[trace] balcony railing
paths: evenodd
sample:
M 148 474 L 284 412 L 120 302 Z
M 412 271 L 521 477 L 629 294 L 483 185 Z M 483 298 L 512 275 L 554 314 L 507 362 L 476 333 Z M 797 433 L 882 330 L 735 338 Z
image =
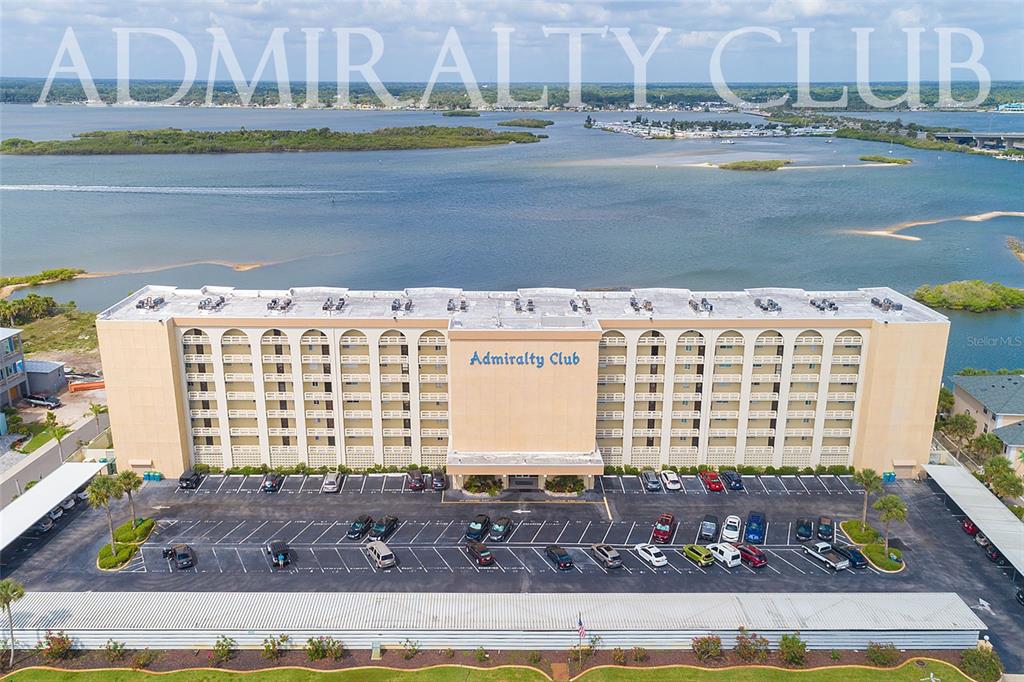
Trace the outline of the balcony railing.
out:
M 256 427 L 232 427 L 228 430 L 231 437 L 255 437 L 259 435 L 259 429 Z
M 616 346 L 623 346 L 627 345 L 626 339 L 623 337 L 609 336 L 611 337 L 602 337 L 600 340 L 599 345 L 603 347 Z
M 251 364 L 252 360 L 252 355 L 248 354 L 224 354 L 222 358 L 223 364 Z
M 596 429 L 596 438 L 601 439 L 622 438 L 624 431 L 620 428 L 605 428 L 603 429 Z
M 345 346 L 363 346 L 368 345 L 367 338 L 364 336 L 343 336 L 338 339 L 340 345 Z
M 420 433 L 421 437 L 440 437 L 447 438 L 449 435 L 449 430 L 444 428 L 421 428 Z
M 689 429 L 675 428 L 670 430 L 671 437 L 695 437 L 699 436 L 699 429 L 695 429 L 691 428 Z

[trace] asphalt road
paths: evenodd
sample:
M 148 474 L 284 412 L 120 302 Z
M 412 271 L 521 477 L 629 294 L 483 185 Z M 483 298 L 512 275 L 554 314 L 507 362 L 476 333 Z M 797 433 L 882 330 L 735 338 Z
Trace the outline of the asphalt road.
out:
M 157 520 L 157 529 L 134 561 L 120 574 L 103 573 L 94 567 L 95 554 L 107 536 L 105 513 L 78 507 L 49 532 L 4 553 L 2 574 L 15 576 L 31 590 L 351 591 L 630 592 L 692 592 L 949 591 L 959 593 L 988 626 L 1009 670 L 1024 671 L 1024 649 L 1008 642 L 1024 642 L 1024 611 L 1013 599 L 1012 569 L 997 568 L 958 526 L 960 517 L 929 484 L 901 481 L 888 486 L 909 503 L 908 523 L 893 529 L 894 544 L 903 549 L 909 567 L 895 576 L 868 569 L 833 572 L 806 556 L 792 533 L 798 518 L 826 515 L 842 520 L 860 517 L 864 496 L 847 477 L 747 477 L 747 490 L 710 494 L 696 478 L 684 477 L 684 491 L 647 494 L 636 477 L 602 477 L 598 492 L 583 499 L 527 500 L 467 499 L 461 494 L 407 491 L 404 476 L 350 476 L 339 494 L 320 493 L 320 477 L 288 477 L 279 493 L 259 493 L 260 477 L 208 477 L 197 492 L 178 491 L 172 481 L 146 485 L 137 497 L 138 511 Z M 698 524 L 705 514 L 746 516 L 752 510 L 767 514 L 767 568 L 696 566 L 679 552 L 683 544 L 695 542 Z M 398 559 L 397 570 L 380 571 L 370 564 L 360 544 L 344 538 L 351 520 L 364 511 L 375 518 L 393 513 L 401 525 L 387 543 Z M 497 562 L 491 567 L 476 567 L 463 548 L 466 523 L 478 513 L 513 518 L 514 530 L 507 542 L 490 544 Z M 675 514 L 680 523 L 667 549 L 668 566 L 652 568 L 635 553 L 634 544 L 649 541 L 654 520 L 665 511 Z M 188 571 L 176 571 L 161 555 L 162 548 L 181 541 L 194 547 L 198 565 Z M 592 559 L 588 548 L 599 541 L 615 545 L 624 556 L 624 569 L 608 571 Z M 272 568 L 263 548 L 269 540 L 284 540 L 291 546 L 294 560 L 286 570 Z M 543 555 L 545 545 L 563 545 L 574 558 L 574 570 L 560 573 Z M 121 501 L 114 510 L 118 523 L 127 519 L 127 504 Z

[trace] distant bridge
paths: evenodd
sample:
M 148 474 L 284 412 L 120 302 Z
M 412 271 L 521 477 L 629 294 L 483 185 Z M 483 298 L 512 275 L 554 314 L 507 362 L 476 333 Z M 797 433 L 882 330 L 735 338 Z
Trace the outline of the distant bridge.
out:
M 937 140 L 952 142 L 982 148 L 1007 148 L 1011 147 L 1024 148 L 1024 132 L 990 132 L 986 133 L 968 132 L 943 132 L 933 134 Z

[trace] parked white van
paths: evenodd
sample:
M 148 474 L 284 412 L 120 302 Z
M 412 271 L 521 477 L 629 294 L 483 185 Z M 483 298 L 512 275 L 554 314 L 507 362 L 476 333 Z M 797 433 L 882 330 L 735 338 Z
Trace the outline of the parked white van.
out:
M 377 568 L 384 569 L 394 567 L 396 564 L 395 556 L 385 543 L 378 541 L 371 541 L 366 546 L 366 550 L 369 558 Z
M 740 566 L 741 562 L 741 555 L 738 549 L 732 545 L 727 543 L 714 543 L 707 546 L 713 557 L 725 566 L 730 568 Z

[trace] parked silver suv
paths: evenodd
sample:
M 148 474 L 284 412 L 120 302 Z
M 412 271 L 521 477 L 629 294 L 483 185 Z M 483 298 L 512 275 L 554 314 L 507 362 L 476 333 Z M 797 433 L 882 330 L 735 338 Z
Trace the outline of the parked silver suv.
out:
M 339 492 L 342 484 L 342 474 L 335 472 L 326 474 L 322 485 L 321 492 L 326 493 L 335 493 Z

